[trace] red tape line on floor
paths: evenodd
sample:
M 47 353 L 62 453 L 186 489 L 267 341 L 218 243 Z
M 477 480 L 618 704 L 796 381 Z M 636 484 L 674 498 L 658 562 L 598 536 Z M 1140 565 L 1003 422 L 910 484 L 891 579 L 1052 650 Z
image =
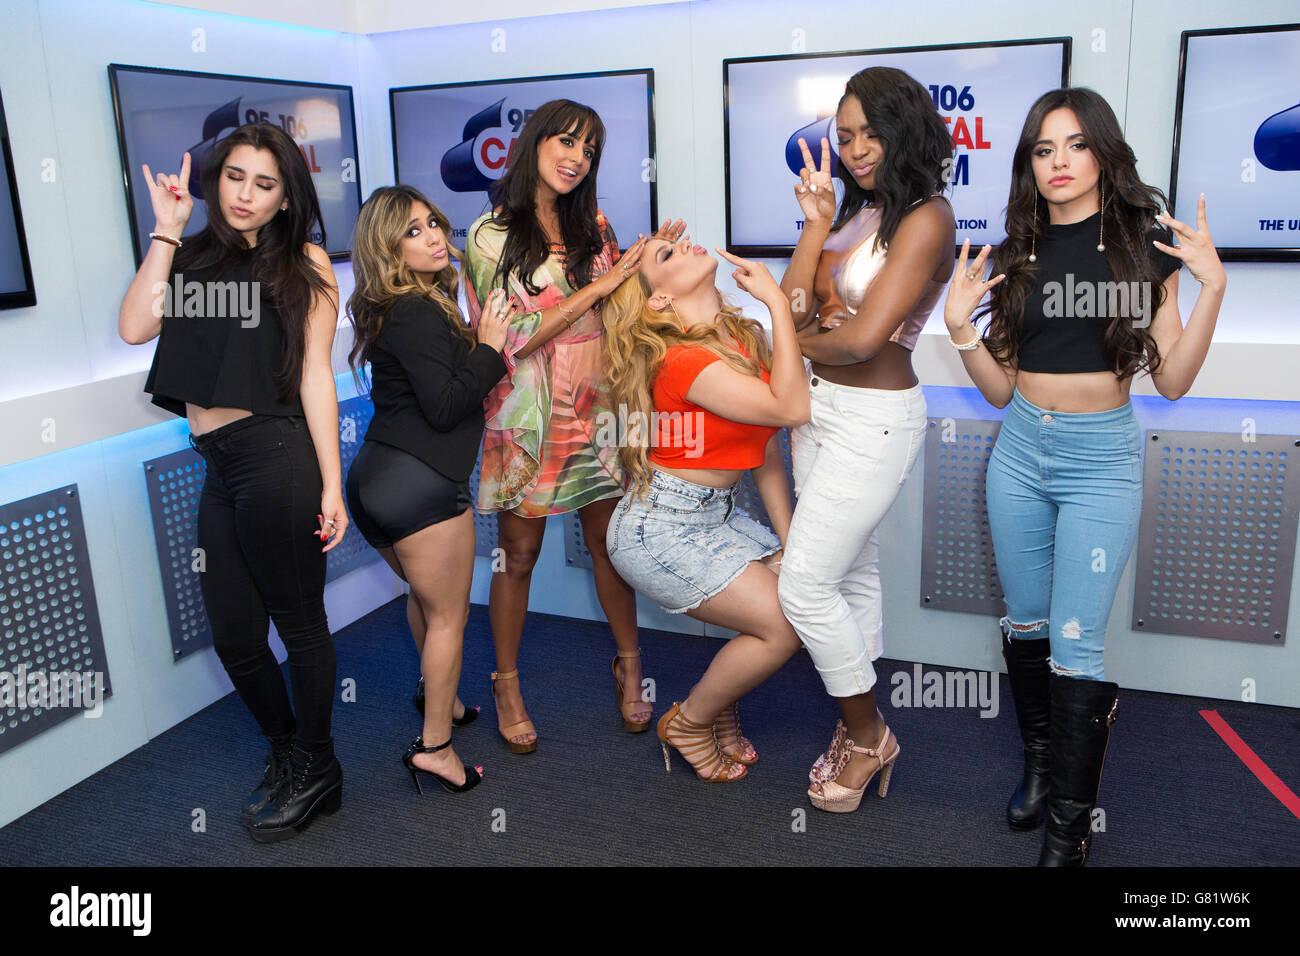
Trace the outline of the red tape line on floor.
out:
M 1200 714 L 1236 755 L 1273 795 L 1300 820 L 1300 798 L 1285 784 L 1239 736 L 1215 710 L 1201 710 Z

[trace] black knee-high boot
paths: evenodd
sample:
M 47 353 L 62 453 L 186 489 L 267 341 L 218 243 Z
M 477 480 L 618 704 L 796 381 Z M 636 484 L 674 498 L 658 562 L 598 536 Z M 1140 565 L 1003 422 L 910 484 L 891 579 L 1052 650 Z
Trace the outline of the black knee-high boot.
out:
M 1051 674 L 1050 779 L 1044 842 L 1038 866 L 1083 866 L 1087 857 L 1093 810 L 1098 800 L 1103 766 L 1118 703 L 1118 684 L 1075 678 Z
M 1024 769 L 1022 779 L 1007 805 L 1006 812 L 1009 825 L 1015 830 L 1031 830 L 1042 824 L 1049 784 L 1050 751 L 1049 746 L 1051 707 L 1049 655 L 1050 639 L 1012 639 L 1004 626 L 1002 649 L 1024 748 Z

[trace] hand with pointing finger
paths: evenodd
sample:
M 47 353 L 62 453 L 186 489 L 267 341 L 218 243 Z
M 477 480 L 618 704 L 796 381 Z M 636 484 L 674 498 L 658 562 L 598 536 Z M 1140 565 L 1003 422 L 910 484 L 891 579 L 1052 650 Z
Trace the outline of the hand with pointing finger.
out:
M 158 173 L 155 177 L 146 163 L 141 166 L 149 189 L 151 202 L 155 216 L 155 227 L 152 231 L 177 239 L 181 236 L 193 210 L 194 201 L 188 190 L 191 164 L 191 155 L 187 151 L 183 156 L 179 174 Z

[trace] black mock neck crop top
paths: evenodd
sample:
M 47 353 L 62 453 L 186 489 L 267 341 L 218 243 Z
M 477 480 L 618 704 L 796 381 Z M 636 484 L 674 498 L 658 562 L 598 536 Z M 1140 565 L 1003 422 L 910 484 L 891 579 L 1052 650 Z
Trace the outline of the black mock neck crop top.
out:
M 284 339 L 279 317 L 267 285 L 252 280 L 253 253 L 251 249 L 223 270 L 218 267 L 172 273 L 161 332 L 144 391 L 152 394 L 153 403 L 184 418 L 188 401 L 204 408 L 225 407 L 246 409 L 257 415 L 305 416 L 297 390 L 287 404 L 279 400 L 276 373 L 283 360 Z
M 1019 334 L 1018 368 L 1023 371 L 1046 373 L 1080 373 L 1112 370 L 1104 358 L 1103 343 L 1104 333 L 1115 313 L 1127 315 L 1140 322 L 1154 320 L 1148 291 L 1117 285 L 1104 252 L 1098 252 L 1100 212 L 1079 222 L 1068 224 L 1048 224 L 1036 244 L 1036 284 L 1027 297 Z M 1162 282 L 1181 267 L 1181 261 L 1154 248 L 1151 239 L 1173 246 L 1170 230 L 1159 226 L 1149 232 L 1146 250 Z

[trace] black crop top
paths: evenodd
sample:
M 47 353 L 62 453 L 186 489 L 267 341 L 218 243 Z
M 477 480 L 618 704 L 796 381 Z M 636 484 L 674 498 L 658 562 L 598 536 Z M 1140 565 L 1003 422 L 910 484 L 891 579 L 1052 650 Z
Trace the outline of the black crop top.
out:
M 1049 224 L 1036 244 L 1037 268 L 1036 285 L 1027 297 L 1019 335 L 1018 368 L 1023 371 L 1045 373 L 1080 373 L 1112 370 L 1105 359 L 1103 349 L 1104 332 L 1114 314 L 1132 315 L 1137 321 L 1153 321 L 1150 296 L 1139 287 L 1137 296 L 1132 295 L 1134 290 L 1115 282 L 1105 253 L 1097 251 L 1100 212 L 1082 221 L 1069 224 Z M 1148 243 L 1152 238 L 1173 246 L 1170 230 L 1160 226 L 1149 233 L 1147 251 L 1162 282 L 1181 267 L 1181 261 L 1164 253 Z
M 249 250 L 223 272 L 217 267 L 172 274 L 156 352 L 144 388 L 155 404 L 184 418 L 187 401 L 204 408 L 223 407 L 245 409 L 257 415 L 305 416 L 296 390 L 289 404 L 279 401 L 276 372 L 283 360 L 284 341 L 278 314 L 266 284 L 252 281 L 253 251 Z

